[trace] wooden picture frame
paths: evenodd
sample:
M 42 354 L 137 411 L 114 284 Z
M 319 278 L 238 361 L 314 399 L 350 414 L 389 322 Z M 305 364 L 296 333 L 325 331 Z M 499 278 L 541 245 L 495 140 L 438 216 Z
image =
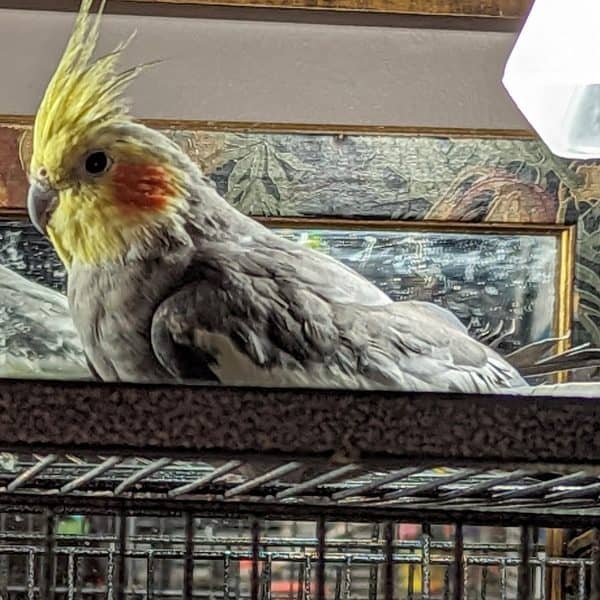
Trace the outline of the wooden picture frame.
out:
M 442 27 L 446 20 L 468 22 L 479 21 L 481 25 L 494 22 L 505 23 L 508 27 L 512 23 L 517 23 L 526 15 L 533 0 L 111 0 L 106 8 L 109 13 L 158 15 L 167 16 L 205 16 L 215 9 L 222 16 L 228 12 L 217 9 L 235 9 L 242 18 L 252 18 L 252 14 L 260 14 L 262 18 L 288 18 L 293 13 L 312 13 L 313 17 L 319 13 L 334 13 L 343 20 L 343 15 L 372 15 L 393 16 L 413 18 L 437 19 Z M 20 0 L 0 0 L 0 8 L 69 11 L 76 11 L 80 0 L 56 0 L 51 7 L 46 0 L 31 0 L 25 4 Z M 369 22 L 357 20 L 356 25 L 365 24 Z
M 224 6 L 322 10 L 366 12 L 436 16 L 491 17 L 506 19 L 517 19 L 523 17 L 531 4 L 531 0 L 126 0 L 126 2 L 142 4 L 177 5 L 219 5 Z

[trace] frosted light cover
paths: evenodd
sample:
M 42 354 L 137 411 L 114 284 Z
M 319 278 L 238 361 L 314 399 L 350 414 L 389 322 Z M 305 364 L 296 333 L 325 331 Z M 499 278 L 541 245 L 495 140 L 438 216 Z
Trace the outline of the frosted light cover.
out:
M 533 6 L 506 65 L 503 83 L 512 98 L 525 117 L 554 154 L 568 158 L 596 158 L 600 156 L 600 0 L 536 0 Z

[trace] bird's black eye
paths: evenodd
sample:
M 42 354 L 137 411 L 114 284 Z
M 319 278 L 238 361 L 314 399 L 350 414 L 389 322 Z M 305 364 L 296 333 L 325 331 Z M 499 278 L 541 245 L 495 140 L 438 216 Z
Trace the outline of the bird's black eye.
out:
M 102 151 L 94 151 L 88 155 L 85 161 L 85 168 L 86 172 L 92 175 L 98 175 L 103 173 L 109 169 L 110 165 L 110 160 L 106 153 Z

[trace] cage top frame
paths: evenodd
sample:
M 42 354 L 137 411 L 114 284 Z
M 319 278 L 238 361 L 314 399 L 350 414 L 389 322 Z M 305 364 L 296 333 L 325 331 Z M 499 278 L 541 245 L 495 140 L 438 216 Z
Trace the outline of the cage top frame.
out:
M 590 398 L 458 394 L 265 389 L 0 380 L 0 450 L 18 454 L 15 471 L 1 474 L 0 505 L 3 510 L 99 511 L 162 514 L 189 511 L 204 515 L 268 515 L 279 518 L 310 518 L 322 515 L 332 519 L 359 520 L 385 519 L 445 522 L 450 519 L 474 523 L 569 523 L 575 526 L 599 521 L 600 402 Z M 202 475 L 192 471 L 199 462 L 218 472 L 220 461 L 243 464 L 253 470 L 238 481 L 222 481 L 222 490 L 204 488 L 201 493 L 171 493 Z M 407 476 L 411 502 L 381 502 L 372 495 L 346 493 L 359 487 L 352 464 L 366 471 L 366 488 L 383 499 L 395 490 L 385 488 L 387 474 Z M 433 466 L 459 470 L 446 475 L 443 485 L 429 485 L 425 471 Z M 78 469 L 60 466 L 52 456 L 81 456 Z M 169 480 L 168 466 L 180 460 L 188 473 Z M 450 483 L 470 492 L 459 493 L 458 504 L 447 503 Z M 283 481 L 298 466 L 308 469 L 297 483 Z M 18 453 L 38 454 L 29 466 Z M 319 482 L 314 473 L 325 474 L 326 482 Z M 308 495 L 301 491 L 306 482 L 311 482 Z M 127 457 L 138 460 L 131 470 Z M 58 471 L 41 475 L 49 467 Z
M 209 457 L 278 460 L 328 461 L 340 465 L 356 461 L 381 465 L 477 466 L 495 468 L 543 465 L 564 471 L 579 466 L 600 471 L 600 403 L 597 398 L 495 394 L 340 391 L 317 389 L 272 389 L 201 386 L 18 380 L 0 379 L 0 450 L 118 453 L 127 456 Z

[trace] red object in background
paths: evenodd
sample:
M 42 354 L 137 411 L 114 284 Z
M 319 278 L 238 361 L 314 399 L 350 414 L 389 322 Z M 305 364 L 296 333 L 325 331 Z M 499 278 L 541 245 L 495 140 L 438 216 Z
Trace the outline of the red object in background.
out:
M 403 523 L 398 526 L 397 533 L 397 538 L 401 540 L 408 539 L 414 539 L 418 538 L 421 534 L 421 526 L 416 524 Z
M 283 580 L 281 581 L 275 581 L 271 583 L 271 589 L 272 593 L 293 593 L 295 596 L 301 590 L 299 583 L 296 581 L 287 581 Z M 311 585 L 311 591 L 314 592 L 315 591 Z
M 419 539 L 422 533 L 422 529 L 421 525 L 408 523 L 402 523 L 397 526 L 396 535 L 397 539 L 402 540 L 412 540 Z M 441 528 L 443 539 L 452 539 L 454 534 L 454 527 L 451 525 L 443 525 Z
M 295 595 L 303 589 L 297 580 L 275 580 L 271 582 L 271 589 L 272 593 L 291 593 Z M 252 560 L 241 560 L 239 564 L 240 566 L 240 572 L 250 572 L 252 568 Z M 310 587 L 313 594 L 316 592 L 316 586 L 312 581 Z
M 250 560 L 240 560 L 239 565 L 240 571 L 251 571 L 252 567 L 252 561 Z

